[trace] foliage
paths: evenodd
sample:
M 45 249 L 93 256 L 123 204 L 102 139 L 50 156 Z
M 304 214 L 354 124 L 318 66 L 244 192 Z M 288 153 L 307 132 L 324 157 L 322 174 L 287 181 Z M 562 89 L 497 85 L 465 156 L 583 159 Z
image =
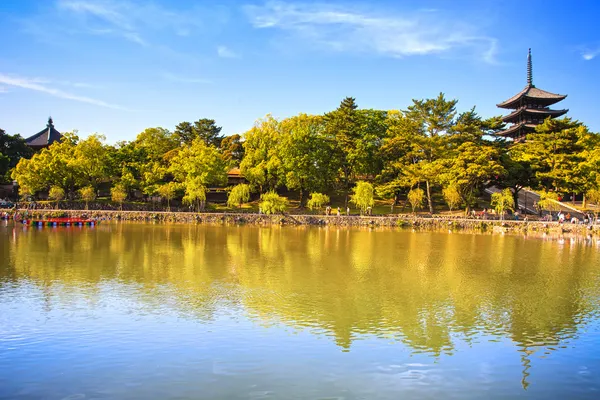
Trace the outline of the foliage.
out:
M 458 189 L 457 185 L 453 184 L 444 188 L 442 192 L 444 199 L 450 210 L 451 211 L 459 206 L 462 202 L 462 197 Z
M 64 189 L 59 186 L 52 186 L 49 191 L 48 196 L 50 199 L 56 201 L 56 205 L 58 209 L 59 202 L 64 199 L 65 195 L 65 193 Z
M 353 189 L 353 193 L 351 197 L 351 202 L 354 204 L 360 209 L 361 213 L 365 213 L 370 206 L 371 208 L 374 204 L 374 189 L 372 184 L 368 182 L 364 181 L 358 181 Z
M 8 183 L 11 179 L 10 172 L 18 163 L 20 159 L 25 158 L 25 159 L 29 158 L 33 155 L 33 151 L 28 145 L 27 147 L 25 140 L 19 135 L 10 135 L 0 128 L 0 183 Z
M 500 192 L 493 193 L 491 196 L 491 205 L 499 215 L 503 218 L 504 213 L 509 210 L 514 212 L 515 207 L 515 203 L 513 197 L 513 195 L 510 189 L 505 189 Z
M 127 196 L 127 192 L 126 189 L 123 184 L 115 184 L 111 189 L 111 197 L 112 201 L 119 203 L 121 210 L 122 208 L 122 203 L 126 200 Z
M 321 193 L 315 192 L 311 193 L 311 194 L 307 204 L 308 208 L 312 210 L 317 210 L 328 204 L 329 204 L 330 200 L 329 196 L 326 195 Z
M 192 124 L 188 122 L 183 122 L 177 125 L 173 134 L 173 139 L 177 141 L 181 145 L 188 145 L 198 139 L 202 140 L 208 146 L 220 147 L 224 136 L 220 136 L 221 127 L 217 126 L 215 120 L 203 118 L 205 119 L 200 119 Z
M 79 189 L 79 193 L 82 199 L 85 203 L 85 208 L 88 209 L 88 204 L 90 201 L 94 201 L 96 198 L 96 193 L 95 189 L 91 186 L 87 186 Z
M 248 202 L 250 198 L 250 186 L 246 184 L 238 184 L 232 188 L 228 195 L 227 205 L 230 207 L 241 207 L 242 204 Z
M 200 177 L 189 178 L 185 183 L 185 194 L 182 199 L 183 203 L 194 207 L 198 212 L 202 210 L 206 201 L 206 192 L 207 190 L 202 181 Z
M 175 180 L 181 183 L 194 181 L 205 187 L 214 184 L 225 184 L 227 177 L 227 166 L 217 149 L 213 146 L 206 144 L 202 139 L 198 138 L 193 141 L 190 145 L 182 148 L 179 151 L 170 161 L 169 171 Z
M 537 204 L 537 205 L 540 210 L 555 211 L 560 210 L 560 205 L 558 202 L 558 194 L 554 192 L 542 192 L 540 195 L 540 199 Z
M 233 135 L 224 137 L 221 141 L 220 147 L 223 155 L 223 159 L 227 162 L 230 167 L 239 166 L 241 162 L 244 157 L 244 149 L 243 145 L 242 138 L 238 133 Z
M 169 182 L 159 186 L 157 189 L 158 194 L 164 199 L 166 199 L 167 203 L 167 211 L 170 211 L 170 201 L 175 197 L 176 193 L 176 192 L 179 188 L 178 184 L 174 182 Z
M 287 198 L 280 196 L 274 191 L 270 191 L 261 195 L 260 208 L 264 214 L 271 215 L 269 214 L 281 213 L 285 212 L 288 203 Z
M 416 188 L 410 190 L 407 196 L 407 198 L 411 206 L 413 213 L 422 208 L 424 203 L 425 198 L 425 194 L 422 188 Z

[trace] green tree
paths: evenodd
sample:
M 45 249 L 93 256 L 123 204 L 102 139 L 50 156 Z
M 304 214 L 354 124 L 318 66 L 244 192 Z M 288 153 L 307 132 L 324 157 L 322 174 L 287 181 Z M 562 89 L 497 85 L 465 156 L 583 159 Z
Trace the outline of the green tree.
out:
M 311 193 L 311 194 L 307 204 L 309 209 L 313 210 L 317 210 L 321 209 L 325 205 L 329 204 L 330 200 L 329 196 L 325 194 L 315 192 Z
M 589 202 L 594 204 L 596 206 L 591 210 L 593 210 L 595 217 L 598 218 L 598 213 L 600 205 L 600 190 L 596 189 L 591 189 L 586 193 L 586 197 Z
M 260 208 L 262 212 L 268 215 L 277 213 L 281 213 L 285 212 L 288 203 L 287 198 L 280 196 L 274 191 L 270 191 L 261 195 Z
M 95 190 L 100 182 L 107 179 L 107 175 L 109 170 L 108 147 L 104 144 L 105 136 L 95 134 L 89 136 L 85 139 L 78 142 L 75 147 L 70 162 L 70 164 L 76 172 L 77 180 L 76 184 L 82 186 L 92 186 Z
M 24 158 L 30 158 L 33 154 L 33 150 L 28 146 L 23 138 L 19 135 L 10 135 L 0 128 L 0 183 L 8 183 L 11 179 L 10 173 L 13 168 L 15 168 L 19 161 Z
M 413 100 L 413 104 L 404 112 L 406 119 L 405 130 L 404 134 L 408 136 L 411 146 L 412 165 L 410 167 L 410 174 L 425 183 L 428 207 L 430 214 L 434 212 L 431 190 L 431 186 L 435 183 L 443 167 L 438 161 L 447 154 L 448 139 L 447 135 L 451 133 L 455 123 L 457 100 L 446 100 L 442 92 L 437 98 L 424 100 Z
M 540 210 L 545 210 L 550 212 L 555 211 L 560 211 L 560 205 L 558 201 L 558 194 L 554 192 L 549 192 L 545 191 L 540 194 L 540 198 L 537 205 Z
M 455 208 L 459 207 L 462 202 L 462 197 L 456 185 L 453 184 L 446 187 L 442 190 L 443 197 L 451 212 Z
M 82 199 L 85 203 L 85 208 L 87 211 L 88 207 L 88 202 L 93 201 L 96 199 L 96 192 L 93 186 L 87 186 L 79 189 L 79 193 Z
M 224 137 L 220 135 L 221 127 L 217 126 L 215 120 L 203 118 L 205 119 L 200 119 L 192 124 L 188 122 L 183 122 L 177 125 L 173 134 L 175 140 L 182 145 L 186 145 L 190 144 L 197 139 L 201 139 L 206 145 L 220 147 Z
M 238 184 L 232 188 L 228 195 L 227 205 L 232 208 L 237 207 L 241 208 L 243 204 L 248 202 L 250 198 L 250 186 L 247 184 Z
M 239 166 L 241 162 L 244 157 L 244 148 L 242 138 L 238 133 L 233 135 L 224 137 L 221 141 L 220 147 L 223 154 L 223 157 L 230 167 Z
M 416 188 L 410 190 L 407 196 L 408 201 L 411 205 L 412 210 L 414 215 L 417 209 L 418 210 L 422 208 L 424 203 L 425 198 L 425 194 L 422 188 Z
M 179 187 L 175 182 L 170 182 L 163 184 L 158 187 L 157 191 L 160 196 L 167 201 L 167 211 L 170 211 L 170 201 L 174 198 Z
M 244 143 L 243 143 L 245 154 L 240 166 L 241 171 L 252 187 L 262 193 L 266 191 L 275 189 L 285 182 L 285 174 L 281 158 L 279 154 L 281 136 L 280 127 L 280 122 L 275 119 L 271 115 L 267 115 L 265 118 L 257 121 L 254 127 L 244 134 Z
M 111 189 L 111 197 L 112 201 L 118 203 L 119 205 L 120 210 L 122 210 L 123 203 L 126 199 L 127 197 L 127 191 L 125 187 L 121 184 L 119 183 L 114 185 Z
M 182 200 L 184 204 L 187 204 L 194 207 L 198 212 L 202 211 L 204 209 L 204 205 L 206 201 L 206 187 L 203 185 L 202 178 L 197 176 L 189 179 L 185 182 L 185 194 Z
M 198 138 L 193 141 L 190 145 L 182 148 L 171 160 L 168 172 L 171 173 L 175 180 L 181 183 L 195 182 L 204 187 L 215 184 L 225 184 L 227 179 L 227 166 L 218 150 L 213 146 L 207 145 L 202 139 Z
M 278 153 L 282 161 L 282 168 L 285 175 L 285 185 L 290 190 L 299 190 L 300 207 L 304 206 L 306 199 L 305 193 L 324 189 L 333 181 L 335 172 L 331 166 L 331 148 L 323 133 L 324 124 L 322 117 L 301 114 L 284 120 L 280 124 L 281 138 L 279 145 Z
M 59 186 L 52 186 L 49 191 L 48 197 L 56 202 L 56 207 L 58 210 L 60 201 L 64 199 L 65 195 L 65 192 L 63 188 Z
M 491 205 L 495 210 L 502 220 L 505 212 L 509 210 L 514 212 L 515 206 L 515 202 L 511 190 L 507 188 L 499 192 L 493 193 L 491 196 Z
M 371 183 L 364 181 L 358 181 L 353 189 L 353 194 L 351 197 L 351 202 L 357 206 L 360 210 L 362 215 L 366 212 L 368 208 L 374 206 L 374 189 Z

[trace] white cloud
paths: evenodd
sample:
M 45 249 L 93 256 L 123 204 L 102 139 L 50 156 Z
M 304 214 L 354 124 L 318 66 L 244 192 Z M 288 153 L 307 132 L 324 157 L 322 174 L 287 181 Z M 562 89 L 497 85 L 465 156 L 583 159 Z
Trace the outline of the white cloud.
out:
M 217 49 L 217 53 L 219 57 L 226 58 L 239 58 L 240 56 L 236 53 L 230 49 L 225 46 L 218 46 Z
M 125 110 L 125 109 L 117 105 L 112 104 L 99 100 L 66 92 L 65 91 L 47 86 L 41 83 L 39 78 L 28 78 L 11 76 L 0 73 L 0 83 L 6 85 L 35 91 L 48 94 L 55 97 L 71 100 L 108 108 L 115 109 Z
M 178 75 L 170 73 L 164 73 L 163 76 L 166 79 L 170 81 L 180 83 L 201 84 L 209 84 L 213 82 L 207 79 L 197 78 L 193 78 L 185 77 Z
M 595 58 L 599 55 L 600 55 L 600 47 L 599 49 L 593 50 L 584 50 L 581 55 L 584 60 L 589 61 Z
M 279 30 L 309 43 L 313 46 L 340 52 L 374 53 L 394 57 L 447 53 L 456 50 L 470 51 L 486 62 L 494 62 L 498 44 L 496 39 L 479 33 L 476 24 L 463 21 L 456 21 L 435 10 L 420 11 L 399 15 L 393 15 L 388 12 L 366 12 L 354 9 L 324 4 L 310 4 L 270 1 L 261 6 L 246 6 L 245 11 L 254 28 Z

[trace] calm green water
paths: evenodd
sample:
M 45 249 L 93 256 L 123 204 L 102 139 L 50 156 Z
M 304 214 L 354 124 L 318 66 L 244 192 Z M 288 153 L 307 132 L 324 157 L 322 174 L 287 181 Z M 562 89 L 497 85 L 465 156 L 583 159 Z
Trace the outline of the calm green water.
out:
M 106 225 L 93 228 L 28 228 L 0 225 L 0 399 L 507 399 L 600 399 L 600 259 L 597 242 L 560 242 L 520 237 L 311 228 L 281 228 L 142 225 Z

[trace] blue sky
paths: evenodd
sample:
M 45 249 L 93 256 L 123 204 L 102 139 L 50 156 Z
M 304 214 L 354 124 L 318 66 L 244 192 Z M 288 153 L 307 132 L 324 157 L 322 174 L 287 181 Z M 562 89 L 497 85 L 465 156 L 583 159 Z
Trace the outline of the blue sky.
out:
M 354 96 L 361 108 L 405 109 L 413 98 L 435 97 L 440 91 L 458 100 L 461 111 L 474 106 L 483 117 L 502 114 L 494 105 L 520 91 L 526 83 L 526 53 L 532 47 L 535 85 L 540 88 L 569 96 L 561 105 L 571 110 L 568 115 L 584 122 L 594 131 L 600 131 L 600 31 L 596 27 L 600 4 L 595 1 L 406 1 L 298 2 L 294 1 L 88 0 L 4 0 L 0 2 L 0 128 L 27 136 L 42 130 L 50 114 L 61 132 L 77 129 L 83 136 L 95 132 L 105 134 L 109 141 L 130 140 L 146 127 L 161 126 L 172 130 L 178 122 L 213 117 L 226 134 L 242 133 L 250 128 L 256 119 L 270 113 L 281 118 L 302 112 L 319 114 L 336 108 L 343 97 Z

